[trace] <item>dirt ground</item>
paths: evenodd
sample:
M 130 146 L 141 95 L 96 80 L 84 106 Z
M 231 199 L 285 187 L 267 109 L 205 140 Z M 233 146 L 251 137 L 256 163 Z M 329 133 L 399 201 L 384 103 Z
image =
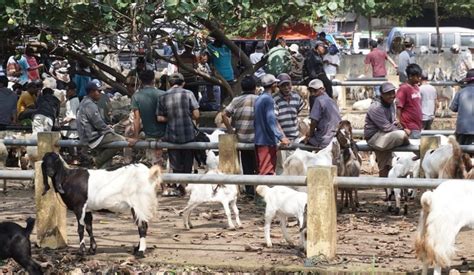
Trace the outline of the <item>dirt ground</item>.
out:
M 319 259 L 305 259 L 304 254 L 296 248 L 288 246 L 283 239 L 279 225 L 274 222 L 272 229 L 273 248 L 264 248 L 263 228 L 264 203 L 244 196 L 240 197 L 238 202 L 243 228 L 233 231 L 225 229 L 225 217 L 222 207 L 216 204 L 202 205 L 192 215 L 193 229 L 185 231 L 179 212 L 186 204 L 188 198 L 159 197 L 159 208 L 158 215 L 150 225 L 147 239 L 148 249 L 145 259 L 136 260 L 131 254 L 132 246 L 138 244 L 138 233 L 128 214 L 94 213 L 94 231 L 98 247 L 96 255 L 80 257 L 75 254 L 78 248 L 75 217 L 69 211 L 67 220 L 69 248 L 55 251 L 37 248 L 34 244 L 33 257 L 44 264 L 46 273 L 59 274 L 66 273 L 77 274 L 81 272 L 116 272 L 132 274 L 142 272 L 179 272 L 183 271 L 196 272 L 252 272 L 273 271 L 291 272 L 326 271 L 333 273 L 353 273 L 412 272 L 419 271 L 421 264 L 415 259 L 413 245 L 420 207 L 417 201 L 409 201 L 409 214 L 405 216 L 394 216 L 387 214 L 383 200 L 384 190 L 361 190 L 359 194 L 361 206 L 357 212 L 345 211 L 338 215 L 337 259 L 330 262 Z M 33 190 L 22 186 L 18 181 L 9 181 L 8 195 L 0 194 L 0 221 L 15 221 L 24 226 L 26 217 L 35 216 L 34 197 Z M 457 269 L 463 271 L 474 270 L 474 230 L 459 233 L 457 240 L 459 251 L 453 263 Z M 21 270 L 12 260 L 0 262 L 0 270 L 4 273 L 16 272 Z M 290 222 L 290 233 L 296 241 L 298 237 L 296 222 Z M 35 231 L 30 239 L 35 243 L 36 239 Z M 464 257 L 469 260 L 463 266 Z

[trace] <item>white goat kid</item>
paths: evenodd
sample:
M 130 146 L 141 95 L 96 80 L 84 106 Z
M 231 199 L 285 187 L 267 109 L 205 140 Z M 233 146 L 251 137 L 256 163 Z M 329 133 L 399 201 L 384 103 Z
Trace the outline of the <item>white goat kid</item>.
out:
M 186 188 L 186 192 L 191 194 L 186 207 L 182 210 L 184 226 L 187 230 L 193 227 L 190 221 L 190 215 L 193 209 L 203 203 L 212 202 L 218 202 L 222 204 L 228 221 L 228 228 L 234 230 L 235 226 L 232 221 L 229 205 L 231 206 L 234 213 L 237 226 L 241 229 L 242 225 L 239 216 L 239 211 L 236 204 L 238 193 L 238 185 L 226 185 L 220 184 L 216 185 L 208 184 L 189 184 Z M 206 163 L 209 170 L 206 174 L 223 174 L 217 169 L 218 165 L 218 158 L 212 150 L 208 150 Z
M 264 234 L 267 247 L 272 247 L 272 244 L 270 236 L 270 230 L 272 221 L 275 216 L 278 216 L 284 238 L 290 245 L 294 245 L 288 234 L 286 226 L 287 226 L 287 217 L 295 217 L 298 221 L 300 232 L 301 247 L 304 248 L 306 244 L 303 228 L 304 224 L 304 219 L 305 207 L 307 203 L 307 194 L 304 192 L 299 192 L 286 186 L 276 186 L 272 188 L 262 185 L 256 187 L 256 192 L 263 197 L 266 203 L 265 216 Z
M 417 258 L 423 262 L 423 270 L 422 274 L 427 274 L 429 265 L 434 265 L 434 275 L 441 275 L 441 268 L 445 267 L 450 265 L 451 259 L 456 255 L 455 241 L 457 234 L 463 229 L 469 230 L 474 230 L 474 181 L 469 181 L 449 180 L 444 182 L 433 191 L 428 191 L 423 194 L 421 198 L 422 211 L 420 217 L 415 245 Z
M 416 156 L 412 152 L 405 155 L 403 154 L 397 157 L 392 160 L 392 167 L 388 174 L 388 178 L 418 178 L 419 176 L 420 160 L 412 160 Z M 402 189 L 398 188 L 393 188 L 395 199 L 395 207 L 394 211 L 397 216 L 400 213 Z M 416 191 L 412 189 L 404 189 L 403 192 L 406 198 L 408 198 L 408 194 L 411 194 L 410 198 L 416 197 Z M 389 211 L 392 211 L 392 204 L 388 200 Z M 406 215 L 408 211 L 406 203 L 404 209 L 404 214 Z M 388 188 L 386 193 L 391 194 L 392 189 Z M 397 154 L 401 154 L 398 151 Z

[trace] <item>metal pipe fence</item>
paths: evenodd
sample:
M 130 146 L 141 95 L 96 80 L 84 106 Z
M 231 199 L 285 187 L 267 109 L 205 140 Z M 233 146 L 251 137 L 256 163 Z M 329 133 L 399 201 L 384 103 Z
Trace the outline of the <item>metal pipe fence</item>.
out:
M 178 174 L 164 173 L 162 176 L 163 183 L 182 183 L 205 184 L 225 184 L 248 185 L 264 185 L 275 186 L 279 185 L 292 186 L 306 186 L 306 176 L 285 176 L 281 175 L 277 176 L 247 175 L 232 175 L 200 174 Z M 362 177 L 336 177 L 336 183 L 337 187 L 358 189 L 363 188 L 425 188 L 430 189 L 435 188 L 445 180 L 441 179 L 403 178 L 385 178 L 364 176 Z M 34 170 L 0 170 L 0 179 L 12 179 L 29 180 L 34 179 Z

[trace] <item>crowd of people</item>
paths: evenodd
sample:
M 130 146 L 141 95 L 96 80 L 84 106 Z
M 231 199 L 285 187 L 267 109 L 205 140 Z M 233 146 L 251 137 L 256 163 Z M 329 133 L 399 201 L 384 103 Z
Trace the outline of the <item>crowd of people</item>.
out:
M 33 53 L 28 46 L 20 56 L 13 56 L 7 65 L 7 71 L 0 74 L 0 125 L 20 124 L 32 126 L 33 132 L 51 131 L 54 126 L 67 125 L 78 130 L 66 133 L 67 138 L 78 138 L 89 146 L 93 156 L 96 168 L 110 168 L 112 159 L 120 149 L 103 147 L 111 142 L 127 140 L 130 146 L 134 145 L 140 138 L 182 144 L 195 140 L 200 111 L 221 110 L 220 87 L 203 81 L 183 68 L 187 66 L 194 68 L 205 74 L 213 74 L 214 69 L 229 84 L 235 85 L 230 49 L 217 38 L 201 51 L 195 53 L 193 41 L 188 41 L 177 67 L 169 72 L 166 85 L 156 88 L 154 71 L 147 68 L 144 58 L 137 59 L 137 67 L 127 75 L 138 86 L 132 92 L 130 109 L 133 122 L 133 134 L 127 138 L 113 131 L 107 108 L 107 96 L 103 93 L 104 86 L 100 81 L 92 79 L 86 65 L 78 64 L 74 74 L 66 77 L 69 64 L 64 60 L 58 60 L 51 68 L 51 74 L 66 92 L 66 114 L 59 123 L 60 102 L 50 87 L 43 87 L 39 70 L 43 66 L 30 60 Z M 306 85 L 310 93 L 309 131 L 301 141 L 320 150 L 328 145 L 334 137 L 341 118 L 340 110 L 332 96 L 332 85 L 331 80 L 339 65 L 336 49 L 321 36 L 303 58 L 296 43 L 287 47 L 284 39 L 267 53 L 267 65 L 256 70 L 254 74 L 246 75 L 240 82 L 242 94 L 236 97 L 223 109 L 222 119 L 229 133 L 235 133 L 239 142 L 255 143 L 255 151 L 241 151 L 243 174 L 271 175 L 282 173 L 282 164 L 291 152 L 277 149 L 278 144 L 283 146 L 299 141 L 298 119 L 305 103 L 292 85 L 296 82 Z M 409 39 L 404 41 L 406 49 L 400 56 L 398 65 L 384 52 L 377 48 L 377 42 L 370 41 L 371 52 L 365 57 L 366 71 L 371 69 L 373 78 L 387 76 L 386 60 L 399 72 L 401 84 L 398 88 L 389 81 L 376 88 L 377 92 L 365 118 L 364 138 L 375 151 L 381 177 L 386 177 L 390 168 L 393 148 L 409 142 L 409 138 L 419 139 L 422 129 L 430 129 L 434 118 L 436 95 L 435 88 L 427 83 L 427 76 L 415 61 L 413 53 L 413 41 Z M 471 62 L 461 80 L 468 85 L 457 93 L 450 106 L 451 110 L 458 113 L 456 132 L 460 144 L 472 144 L 474 137 L 473 119 L 474 73 Z M 192 173 L 193 151 L 169 149 L 168 154 L 171 171 L 178 173 Z M 148 149 L 146 155 L 148 163 L 165 165 L 162 149 Z M 264 55 L 264 44 L 257 44 L 249 59 L 256 65 Z M 8 88 L 8 81 L 14 82 L 13 90 Z M 248 187 L 247 193 L 253 194 L 253 189 Z

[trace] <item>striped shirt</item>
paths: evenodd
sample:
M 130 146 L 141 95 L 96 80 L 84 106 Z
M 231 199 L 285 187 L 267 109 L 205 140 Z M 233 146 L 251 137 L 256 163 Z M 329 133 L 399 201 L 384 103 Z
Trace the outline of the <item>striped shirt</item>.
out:
M 244 142 L 253 143 L 255 135 L 254 124 L 254 105 L 258 95 L 252 94 L 244 94 L 240 96 L 235 98 L 234 98 L 230 104 L 225 108 L 225 113 L 230 117 L 232 117 L 232 125 L 235 129 L 237 137 L 240 142 Z
M 195 130 L 191 115 L 192 115 L 192 111 L 199 108 L 198 102 L 192 92 L 181 87 L 171 88 L 159 97 L 156 115 L 167 117 L 167 127 L 165 133 L 164 140 L 170 142 L 179 144 L 193 141 L 195 137 Z
M 299 95 L 295 92 L 290 92 L 289 96 L 289 100 L 285 99 L 283 93 L 278 93 L 274 96 L 275 106 L 276 113 L 278 121 L 287 138 L 292 140 L 298 137 L 298 113 L 302 110 L 303 106 L 303 101 Z

